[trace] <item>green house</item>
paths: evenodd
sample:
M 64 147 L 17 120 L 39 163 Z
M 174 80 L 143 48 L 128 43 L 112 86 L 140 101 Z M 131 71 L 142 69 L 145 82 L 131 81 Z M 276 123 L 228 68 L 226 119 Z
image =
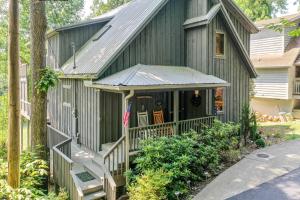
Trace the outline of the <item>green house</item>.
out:
M 239 121 L 242 105 L 249 103 L 250 80 L 257 76 L 249 57 L 250 43 L 250 34 L 259 31 L 256 27 L 231 0 L 133 0 L 126 4 L 101 16 L 51 31 L 47 36 L 47 65 L 63 73 L 58 86 L 48 93 L 48 144 L 52 154 L 51 158 L 53 175 L 56 184 L 67 189 L 72 199 L 117 199 L 122 193 L 122 187 L 127 183 L 123 175 L 130 166 L 130 158 L 139 150 L 141 141 L 150 137 L 170 136 L 191 130 L 199 131 L 205 126 L 210 126 L 215 118 L 225 121 Z M 22 106 L 23 113 L 30 120 L 29 104 L 24 100 Z

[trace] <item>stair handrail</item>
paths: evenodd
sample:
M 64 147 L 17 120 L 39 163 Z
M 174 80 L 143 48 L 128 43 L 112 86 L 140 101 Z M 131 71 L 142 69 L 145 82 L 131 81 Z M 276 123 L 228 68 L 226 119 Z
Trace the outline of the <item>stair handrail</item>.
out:
M 104 153 L 103 159 L 104 157 L 104 162 L 105 164 L 106 160 L 110 155 L 123 141 L 123 139 L 124 141 L 126 137 L 124 134 L 110 149 L 105 155 Z

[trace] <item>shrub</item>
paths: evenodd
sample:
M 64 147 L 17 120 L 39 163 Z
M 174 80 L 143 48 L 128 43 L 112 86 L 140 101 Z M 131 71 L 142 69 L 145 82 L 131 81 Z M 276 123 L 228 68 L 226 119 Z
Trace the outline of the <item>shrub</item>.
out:
M 148 171 L 147 171 L 143 174 L 137 177 L 136 182 L 132 183 L 128 188 L 128 190 L 129 196 L 131 200 L 162 200 L 167 199 L 167 191 L 166 187 L 171 181 L 170 176 L 172 175 L 161 170 L 154 171 L 150 170 Z
M 240 127 L 238 124 L 230 123 L 223 123 L 217 120 L 216 119 L 212 127 L 204 130 L 201 134 L 200 139 L 201 143 L 212 146 L 216 147 L 218 151 L 218 153 L 231 149 L 238 149 L 239 147 L 239 131 Z
M 255 113 L 253 112 L 248 104 L 245 104 L 242 109 L 242 113 L 240 121 L 241 125 L 241 130 L 240 130 L 242 138 L 243 137 L 245 145 L 247 144 L 249 139 L 253 140 L 254 142 L 257 138 L 258 132 L 258 127 Z
M 258 146 L 256 147 L 263 148 L 266 146 L 265 140 L 262 138 L 258 139 L 255 141 L 255 144 Z
M 166 172 L 171 173 L 171 182 L 167 188 L 169 199 L 175 198 L 175 192 L 177 191 L 183 194 L 188 192 L 187 182 L 199 180 L 205 177 L 205 172 L 211 173 L 215 174 L 218 170 L 220 158 L 215 147 L 201 144 L 199 135 L 193 133 L 185 134 L 181 136 L 176 136 L 169 138 L 161 138 L 149 140 L 144 143 L 141 151 L 138 157 L 135 161 L 136 165 L 136 174 L 142 174 L 146 171 L 151 170 L 161 169 Z

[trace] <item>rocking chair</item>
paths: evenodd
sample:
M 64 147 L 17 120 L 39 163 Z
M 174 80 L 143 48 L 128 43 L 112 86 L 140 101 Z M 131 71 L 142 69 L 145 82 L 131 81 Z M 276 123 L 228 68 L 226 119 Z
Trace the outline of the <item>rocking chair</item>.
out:
M 174 132 L 172 125 L 166 125 L 168 126 L 164 126 L 158 129 L 157 132 L 160 136 L 171 136 L 175 133 Z M 163 124 L 165 123 L 163 111 L 161 110 L 159 111 L 153 111 L 154 124 Z

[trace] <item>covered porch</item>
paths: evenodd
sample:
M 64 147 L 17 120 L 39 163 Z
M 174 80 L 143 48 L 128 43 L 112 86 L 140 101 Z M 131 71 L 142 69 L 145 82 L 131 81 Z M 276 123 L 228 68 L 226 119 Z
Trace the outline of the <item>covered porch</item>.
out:
M 223 99 L 216 99 L 216 91 L 220 90 L 221 96 L 224 88 L 231 85 L 223 80 L 214 76 L 204 74 L 188 67 L 168 66 L 142 65 L 140 64 L 99 80 L 85 82 L 85 86 L 99 89 L 102 92 L 120 94 L 122 101 L 122 107 L 120 115 L 123 123 L 110 121 L 121 129 L 119 139 L 104 156 L 104 161 L 111 172 L 119 171 L 118 167 L 120 163 L 125 163 L 125 169 L 121 170 L 120 174 L 129 168 L 129 156 L 140 149 L 140 142 L 145 139 L 155 137 L 170 136 L 190 131 L 191 129 L 198 132 L 205 126 L 211 125 L 218 114 L 222 115 L 224 103 Z M 124 155 L 119 153 L 124 151 Z M 110 165 L 119 163 L 113 166 Z

